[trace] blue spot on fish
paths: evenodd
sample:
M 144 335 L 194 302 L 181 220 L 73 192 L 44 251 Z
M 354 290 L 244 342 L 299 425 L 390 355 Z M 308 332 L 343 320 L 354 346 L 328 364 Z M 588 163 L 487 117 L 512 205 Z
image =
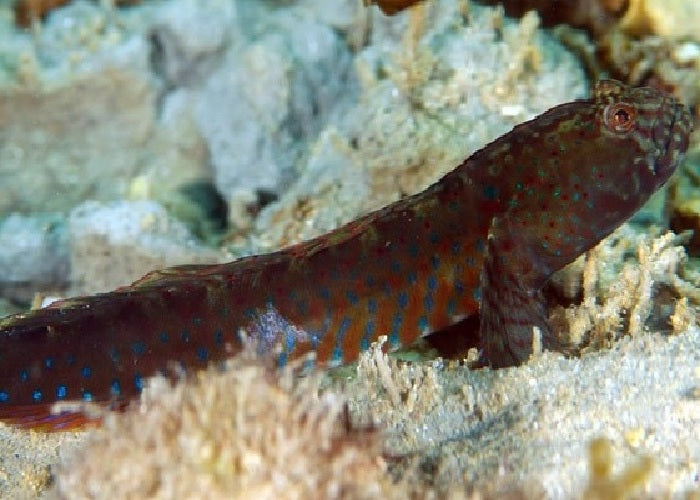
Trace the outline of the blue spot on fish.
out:
M 286 366 L 288 360 L 288 356 L 286 352 L 281 352 L 278 356 L 277 360 L 277 364 L 279 368 L 284 368 L 282 367 Z
M 208 360 L 209 355 L 208 350 L 204 347 L 199 347 L 197 350 L 197 356 L 199 360 L 203 362 Z
M 399 331 L 401 326 L 403 322 L 403 316 L 400 312 L 395 314 L 393 319 L 392 330 L 390 334 L 389 339 L 392 347 L 396 347 L 400 344 L 399 339 Z
M 141 341 L 138 341 L 133 343 L 131 347 L 132 351 L 135 355 L 139 356 L 143 355 L 146 351 L 146 347 L 145 343 Z
M 456 302 L 453 297 L 448 301 L 447 310 L 448 315 L 455 315 L 456 311 Z
M 120 396 L 121 394 L 121 385 L 118 379 L 113 379 L 110 385 L 110 391 L 113 396 Z
M 110 349 L 109 354 L 110 358 L 113 363 L 118 363 L 120 359 L 119 351 L 115 348 L 111 348 L 113 349 Z
M 431 292 L 435 291 L 435 290 L 437 286 L 437 279 L 435 275 L 431 275 L 428 277 L 427 284 L 428 288 Z
M 32 394 L 32 400 L 36 403 L 40 402 L 41 401 L 43 397 L 42 393 L 39 389 L 35 389 Z
M 426 295 L 423 301 L 426 312 L 430 313 L 432 310 L 434 305 L 434 301 L 432 295 Z
M 341 341 L 350 325 L 350 318 L 346 316 L 343 319 L 337 334 L 339 341 L 340 339 Z
M 220 330 L 216 330 L 214 333 L 214 340 L 216 344 L 220 346 L 221 345 L 223 344 L 223 332 Z
M 483 192 L 487 200 L 492 201 L 496 200 L 498 196 L 498 190 L 495 186 L 491 185 L 487 185 Z
M 419 317 L 418 323 L 418 327 L 421 332 L 428 329 L 429 323 L 428 325 L 428 320 L 427 316 L 423 315 Z
M 403 291 L 402 291 L 398 294 L 397 301 L 399 306 L 403 309 L 407 308 L 408 300 L 408 296 L 407 292 Z
M 377 310 L 377 303 L 376 299 L 370 298 L 368 301 L 368 313 L 371 314 L 375 314 Z
M 332 361 L 337 362 L 342 361 L 342 347 L 341 347 L 344 336 L 350 326 L 351 321 L 349 317 L 345 316 L 342 321 L 336 335 L 336 344 L 333 351 L 332 356 Z

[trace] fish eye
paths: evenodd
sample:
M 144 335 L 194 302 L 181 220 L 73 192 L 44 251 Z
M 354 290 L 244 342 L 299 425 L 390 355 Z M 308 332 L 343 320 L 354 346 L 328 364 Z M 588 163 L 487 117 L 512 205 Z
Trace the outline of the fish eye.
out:
M 618 133 L 624 133 L 630 131 L 634 126 L 636 115 L 636 111 L 632 106 L 626 103 L 615 103 L 607 106 L 604 113 L 604 120 L 607 127 L 611 130 Z

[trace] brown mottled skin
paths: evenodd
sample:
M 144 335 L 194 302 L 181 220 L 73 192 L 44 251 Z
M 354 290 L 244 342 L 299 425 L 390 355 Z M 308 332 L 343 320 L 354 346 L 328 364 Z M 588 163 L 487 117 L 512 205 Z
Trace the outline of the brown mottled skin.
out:
M 547 323 L 541 289 L 551 274 L 585 252 L 632 215 L 673 173 L 687 147 L 691 121 L 687 109 L 667 94 L 650 88 L 631 88 L 612 80 L 597 83 L 593 98 L 562 104 L 515 128 L 477 152 L 425 191 L 365 216 L 327 235 L 274 253 L 211 266 L 183 266 L 149 274 L 132 285 L 110 293 L 58 302 L 44 309 L 0 320 L 0 418 L 22 425 L 56 429 L 85 422 L 78 414 L 49 415 L 49 405 L 59 400 L 84 399 L 118 406 L 139 394 L 143 377 L 165 371 L 173 362 L 190 371 L 239 353 L 243 338 L 252 339 L 261 356 L 274 356 L 281 363 L 313 350 L 320 364 L 339 364 L 353 360 L 380 335 L 388 335 L 391 347 L 409 344 L 419 337 L 479 312 L 483 357 L 495 368 L 524 362 L 532 352 L 533 328 L 538 326 L 544 348 L 561 348 Z

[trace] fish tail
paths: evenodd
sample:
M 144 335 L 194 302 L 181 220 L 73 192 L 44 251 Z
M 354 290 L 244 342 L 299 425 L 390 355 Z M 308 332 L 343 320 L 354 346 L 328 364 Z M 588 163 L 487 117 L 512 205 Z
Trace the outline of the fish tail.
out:
M 215 273 L 192 280 L 192 267 L 181 272 L 170 270 L 151 273 L 134 284 L 109 293 L 60 301 L 43 309 L 0 319 L 0 419 L 19 426 L 58 430 L 91 425 L 100 418 L 92 418 L 79 408 L 54 415 L 51 411 L 52 404 L 70 401 L 98 403 L 110 408 L 119 407 L 138 396 L 146 378 L 160 373 L 173 378 L 193 369 L 205 368 L 212 362 L 222 361 L 240 352 L 242 345 L 237 326 L 241 318 L 229 306 L 226 299 L 233 286 L 223 275 Z

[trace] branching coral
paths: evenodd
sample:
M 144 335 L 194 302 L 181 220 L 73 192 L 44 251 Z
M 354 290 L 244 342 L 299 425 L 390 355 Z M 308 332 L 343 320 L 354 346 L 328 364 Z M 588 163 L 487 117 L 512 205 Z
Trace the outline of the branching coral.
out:
M 674 332 L 679 332 L 694 323 L 694 313 L 689 304 L 695 305 L 700 304 L 700 292 L 696 285 L 684 278 L 682 265 L 686 258 L 685 251 L 681 244 L 687 240 L 687 235 L 677 235 L 670 232 L 654 238 L 646 234 L 637 234 L 627 224 L 590 251 L 583 260 L 581 288 L 583 299 L 580 304 L 566 309 L 560 308 L 553 312 L 552 321 L 565 331 L 570 332 L 570 341 L 575 344 L 584 344 L 591 347 L 602 347 L 624 334 L 633 336 L 644 330 L 646 322 L 661 316 L 668 318 L 666 325 L 671 325 Z M 634 258 L 624 259 L 633 254 Z
M 589 483 L 584 495 L 585 500 L 595 500 L 599 499 L 614 500 L 627 498 L 649 479 L 653 466 L 653 460 L 648 457 L 642 457 L 639 463 L 627 466 L 622 472 L 615 476 L 613 474 L 613 468 L 614 462 L 612 445 L 607 439 L 599 438 L 592 441 L 589 447 L 589 466 L 590 470 Z
M 382 346 L 387 340 L 386 336 L 381 336 L 377 342 L 371 346 L 367 353 L 362 355 L 357 368 L 360 378 L 365 385 L 367 393 L 380 402 L 379 406 L 375 406 L 375 410 L 385 414 L 389 411 L 400 407 L 409 412 L 425 413 L 441 402 L 442 389 L 438 381 L 438 372 L 433 365 L 421 364 L 402 363 L 388 356 L 382 351 Z
M 139 408 L 124 415 L 113 415 L 71 462 L 62 468 L 57 478 L 57 493 L 70 497 L 153 498 L 280 498 L 372 498 L 383 497 L 396 498 L 381 455 L 379 434 L 372 428 L 353 428 L 347 416 L 345 399 L 331 392 L 319 393 L 317 376 L 300 380 L 289 374 L 280 378 L 253 361 L 236 358 L 225 373 L 212 370 L 201 375 L 197 381 L 171 386 L 164 378 L 152 380 Z

